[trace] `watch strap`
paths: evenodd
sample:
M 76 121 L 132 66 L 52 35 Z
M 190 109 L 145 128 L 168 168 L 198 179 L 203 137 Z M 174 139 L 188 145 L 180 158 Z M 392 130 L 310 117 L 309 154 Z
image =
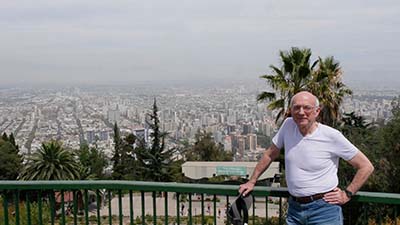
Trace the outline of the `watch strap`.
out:
M 344 191 L 346 195 L 348 198 L 352 198 L 354 194 L 350 191 L 346 189 Z

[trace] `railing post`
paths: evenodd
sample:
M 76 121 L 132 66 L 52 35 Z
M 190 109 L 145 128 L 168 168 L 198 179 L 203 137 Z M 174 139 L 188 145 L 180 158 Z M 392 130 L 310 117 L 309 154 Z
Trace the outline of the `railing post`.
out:
M 205 224 L 204 211 L 204 195 L 202 192 L 201 197 L 201 220 L 202 224 Z
M 145 195 L 144 191 L 141 191 L 141 199 L 142 215 L 142 225 L 146 225 L 145 216 Z
M 378 219 L 378 224 L 381 225 L 382 225 L 382 219 L 381 210 L 379 210 Z
M 74 190 L 72 193 L 73 193 L 73 211 L 74 225 L 78 225 L 77 220 L 78 208 L 78 204 L 77 191 Z
M 101 221 L 100 210 L 101 205 L 103 205 L 103 202 L 101 202 L 100 194 L 100 190 L 98 189 L 96 189 L 96 204 L 97 220 L 97 224 L 100 225 L 101 225 Z
M 123 225 L 123 213 L 122 198 L 122 192 L 120 188 L 118 191 L 118 197 L 119 213 L 119 224 L 122 225 Z
M 85 224 L 88 225 L 89 225 L 89 213 L 88 206 L 89 208 L 88 204 L 89 206 L 88 190 L 86 188 L 84 191 L 84 201 L 85 217 Z
M 51 192 L 50 190 L 50 204 L 51 220 L 51 225 L 54 225 L 55 221 L 56 212 L 55 201 L 55 193 L 53 189 Z
M 180 225 L 180 193 L 177 192 L 176 195 L 176 208 L 177 214 L 176 212 L 177 218 L 177 222 L 176 220 L 177 225 Z
M 19 207 L 19 191 L 17 190 L 13 192 L 14 201 L 15 207 L 15 219 L 16 225 L 19 225 L 20 223 Z
M 43 220 L 42 216 L 43 210 L 42 192 L 40 189 L 38 192 L 38 211 L 39 215 L 38 216 L 39 224 L 43 224 Z M 65 218 L 63 214 L 64 222 L 64 223 L 61 223 L 64 225 L 65 224 Z
M 61 207 L 61 224 L 64 225 L 65 225 L 65 205 L 64 194 L 64 190 L 62 190 L 60 191 Z
M 367 204 L 362 207 L 363 208 L 362 219 L 362 224 L 368 224 L 368 206 Z
M 217 225 L 217 218 L 216 201 L 217 197 L 214 193 L 213 198 L 213 211 L 214 221 L 214 225 Z
M 253 207 L 252 208 L 253 214 L 252 219 L 253 217 L 253 225 L 255 225 L 255 198 L 256 197 L 252 196 L 252 203 Z
M 8 219 L 8 203 L 7 198 L 5 193 L 3 193 L 3 201 L 4 217 L 4 221 L 5 225 L 8 225 L 9 224 Z
M 265 207 L 266 211 L 265 209 L 266 224 L 268 224 L 268 210 L 269 202 L 268 201 L 269 197 L 268 194 L 265 198 Z
M 283 223 L 282 218 L 282 197 L 279 197 L 279 224 L 282 225 L 282 221 Z
M 192 225 L 192 194 L 190 193 L 188 193 L 189 197 L 189 201 L 188 212 L 188 220 L 189 218 L 188 222 L 189 220 L 188 224 Z
M 157 225 L 157 218 L 156 203 L 156 193 L 154 190 L 152 193 L 153 209 L 153 224 L 156 225 Z
M 169 218 L 168 213 L 168 192 L 164 192 L 164 196 L 165 200 L 164 202 L 165 208 L 165 225 L 168 225 L 168 216 Z
M 112 210 L 111 205 L 112 207 L 111 200 L 112 202 L 112 198 L 111 194 L 112 196 L 111 190 L 109 190 L 107 191 L 108 195 L 107 198 L 108 196 L 108 204 L 109 208 L 108 206 L 109 216 L 109 225 L 112 225 Z
M 227 218 L 226 224 L 229 225 L 229 223 L 230 225 L 229 220 L 227 215 L 230 203 L 229 202 L 229 195 L 226 195 L 226 201 L 225 210 L 226 220 Z
M 31 225 L 31 217 L 30 202 L 29 197 L 29 193 L 27 190 L 26 195 L 26 206 L 27 220 L 27 224 L 30 225 Z
M 134 208 L 133 201 L 133 191 L 131 190 L 129 190 L 129 198 L 130 214 L 130 225 L 133 225 L 134 223 L 134 213 L 133 206 Z

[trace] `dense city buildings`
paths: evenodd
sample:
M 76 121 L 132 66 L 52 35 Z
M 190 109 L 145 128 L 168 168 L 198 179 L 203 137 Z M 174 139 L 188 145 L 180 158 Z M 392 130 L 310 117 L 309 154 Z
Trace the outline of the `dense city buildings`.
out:
M 247 82 L 206 83 L 196 85 L 160 84 L 140 84 L 125 86 L 89 86 L 50 88 L 0 88 L 0 132 L 13 133 L 22 153 L 28 154 L 40 147 L 41 143 L 53 139 L 62 141 L 65 147 L 77 150 L 82 143 L 96 145 L 110 155 L 113 148 L 113 128 L 115 121 L 124 133 L 132 133 L 144 139 L 148 139 L 149 131 L 145 121 L 155 98 L 157 102 L 162 129 L 169 133 L 168 146 L 175 146 L 185 140 L 190 143 L 194 142 L 196 133 L 200 130 L 211 133 L 215 141 L 223 146 L 224 150 L 233 152 L 235 160 L 242 161 L 256 161 L 266 142 L 259 138 L 270 139 L 278 127 L 274 122 L 275 114 L 266 108 L 266 103 L 257 102 L 256 97 L 266 86 L 259 82 Z M 391 100 L 400 94 L 397 90 L 373 91 L 354 90 L 353 96 L 345 99 L 342 109 L 343 112 L 354 112 L 365 117 L 369 122 L 385 122 L 391 115 Z

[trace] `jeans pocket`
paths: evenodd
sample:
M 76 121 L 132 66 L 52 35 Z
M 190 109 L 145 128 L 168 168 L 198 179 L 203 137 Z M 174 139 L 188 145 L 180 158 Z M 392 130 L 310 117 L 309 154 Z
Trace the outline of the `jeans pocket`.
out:
M 343 223 L 343 219 L 342 210 L 341 206 L 337 205 L 330 204 L 322 200 L 318 202 L 317 207 L 313 209 L 313 211 L 310 215 L 309 219 L 308 224 L 323 225 L 342 225 Z

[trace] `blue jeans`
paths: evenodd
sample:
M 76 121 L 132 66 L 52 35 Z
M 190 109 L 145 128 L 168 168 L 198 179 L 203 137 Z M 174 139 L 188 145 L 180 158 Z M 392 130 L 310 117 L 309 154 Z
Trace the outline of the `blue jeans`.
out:
M 342 210 L 341 206 L 337 205 L 333 205 L 326 202 L 322 199 L 317 200 L 309 203 L 303 204 L 294 201 L 290 196 L 289 201 L 289 207 L 286 220 L 287 225 L 343 225 L 343 219 Z

